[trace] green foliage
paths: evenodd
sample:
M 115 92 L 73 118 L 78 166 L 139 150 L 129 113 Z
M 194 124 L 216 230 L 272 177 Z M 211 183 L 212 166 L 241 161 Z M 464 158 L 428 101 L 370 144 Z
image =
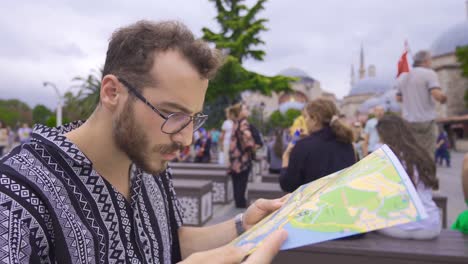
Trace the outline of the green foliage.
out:
M 257 46 L 265 43 L 259 36 L 260 33 L 268 30 L 265 25 L 268 20 L 263 18 L 257 19 L 255 18 L 260 11 L 264 9 L 264 5 L 267 0 L 259 0 L 250 8 L 243 4 L 244 0 L 209 0 L 214 2 L 218 13 L 216 19 L 221 27 L 221 32 L 215 33 L 211 30 L 207 28 L 203 28 L 203 38 L 207 41 L 215 43 L 217 48 L 228 51 L 230 55 L 238 59 L 240 63 L 246 58 L 252 58 L 256 60 L 263 60 L 266 53 L 262 50 L 254 48 Z
M 32 112 L 29 106 L 25 103 L 17 99 L 12 99 L 10 100 L 0 100 L 0 119 L 7 125 L 13 127 L 20 123 L 25 123 L 32 124 Z
M 47 121 L 53 114 L 54 113 L 45 106 L 41 104 L 39 104 L 34 107 L 32 111 L 32 115 L 33 123 L 37 124 L 38 123 L 42 124 L 46 124 Z
M 88 118 L 92 113 L 96 107 L 99 102 L 99 96 L 101 84 L 102 74 L 102 69 L 98 70 L 100 71 L 92 70 L 88 76 L 84 77 L 77 76 L 72 80 L 79 83 L 75 87 L 79 88 L 78 94 L 74 95 L 70 93 L 65 95 L 65 116 L 72 120 L 83 120 Z
M 207 105 L 204 110 L 210 117 L 207 124 L 209 126 L 221 123 L 224 118 L 224 109 L 234 102 L 238 101 L 242 92 L 247 90 L 259 92 L 266 95 L 271 95 L 272 92 L 290 91 L 290 82 L 297 79 L 281 76 L 276 76 L 270 77 L 246 70 L 242 65 L 243 60 L 249 58 L 256 60 L 263 60 L 266 52 L 255 47 L 266 43 L 259 37 L 260 33 L 267 30 L 265 24 L 267 20 L 262 18 L 255 19 L 259 12 L 264 9 L 265 0 L 259 0 L 251 7 L 247 7 L 242 0 L 210 0 L 215 4 L 218 14 L 215 19 L 219 23 L 221 30 L 217 33 L 207 28 L 203 28 L 203 39 L 216 45 L 216 47 L 226 53 L 224 63 L 213 80 L 210 81 L 208 90 L 206 96 Z
M 462 76 L 468 78 L 468 46 L 463 46 L 465 47 L 458 47 L 456 50 L 456 54 L 458 62 L 461 64 Z M 465 90 L 464 99 L 465 103 L 465 107 L 468 108 L 468 87 L 466 87 Z
M 297 117 L 301 115 L 301 111 L 296 109 L 289 109 L 283 114 L 278 110 L 274 111 L 270 116 L 267 122 L 266 123 L 266 127 L 267 131 L 272 131 L 277 128 L 286 128 L 291 127 L 294 121 Z
M 260 106 L 254 106 L 250 111 L 250 115 L 248 119 L 249 123 L 253 124 L 256 128 L 258 128 L 261 133 L 264 134 L 266 130 L 265 131 L 264 116 L 264 109 Z
M 56 119 L 56 115 L 51 115 L 45 122 L 44 124 L 49 127 L 56 127 L 57 123 Z M 62 123 L 64 124 L 68 124 L 66 123 L 72 122 L 66 117 L 62 117 Z

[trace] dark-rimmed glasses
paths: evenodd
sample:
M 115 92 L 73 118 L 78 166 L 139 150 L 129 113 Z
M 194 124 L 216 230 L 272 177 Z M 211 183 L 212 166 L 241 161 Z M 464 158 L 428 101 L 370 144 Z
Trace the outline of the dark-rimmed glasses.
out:
M 165 115 L 148 101 L 148 100 L 131 85 L 125 80 L 119 77 L 118 79 L 128 90 L 149 107 L 156 113 L 165 120 L 161 126 L 161 132 L 168 134 L 175 134 L 180 132 L 185 128 L 193 121 L 193 130 L 195 131 L 199 129 L 205 122 L 207 120 L 208 116 L 202 113 L 198 113 L 192 116 L 182 112 L 176 112 Z

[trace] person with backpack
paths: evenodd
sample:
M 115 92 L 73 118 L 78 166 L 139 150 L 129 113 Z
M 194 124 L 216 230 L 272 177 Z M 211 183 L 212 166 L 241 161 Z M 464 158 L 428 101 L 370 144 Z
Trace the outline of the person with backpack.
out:
M 246 208 L 247 204 L 245 193 L 249 175 L 252 169 L 252 162 L 254 157 L 254 153 L 256 149 L 256 145 L 251 126 L 247 120 L 250 111 L 246 105 L 238 103 L 230 108 L 230 115 L 234 121 L 229 149 L 229 156 L 230 160 L 229 169 L 229 173 L 232 178 L 235 204 L 237 208 Z

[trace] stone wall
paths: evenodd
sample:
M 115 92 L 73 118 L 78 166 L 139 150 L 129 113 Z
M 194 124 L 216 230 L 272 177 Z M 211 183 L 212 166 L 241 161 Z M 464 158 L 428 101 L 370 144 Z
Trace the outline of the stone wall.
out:
M 441 88 L 446 94 L 448 98 L 448 101 L 446 105 L 439 105 L 437 108 L 440 117 L 445 117 L 450 116 L 459 115 L 463 113 L 467 110 L 464 103 L 464 94 L 468 86 L 468 78 L 461 76 L 461 70 L 459 65 L 456 60 L 456 56 L 454 54 L 450 55 L 438 57 L 433 60 L 433 69 L 437 72 L 441 86 Z

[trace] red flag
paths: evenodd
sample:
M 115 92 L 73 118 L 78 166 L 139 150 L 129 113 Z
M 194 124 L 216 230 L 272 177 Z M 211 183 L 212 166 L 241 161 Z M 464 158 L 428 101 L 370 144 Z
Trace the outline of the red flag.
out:
M 403 73 L 405 72 L 409 72 L 409 65 L 407 60 L 408 48 L 408 44 L 406 40 L 405 42 L 405 48 L 404 52 L 401 57 L 399 61 L 398 62 L 398 70 L 397 77 Z

